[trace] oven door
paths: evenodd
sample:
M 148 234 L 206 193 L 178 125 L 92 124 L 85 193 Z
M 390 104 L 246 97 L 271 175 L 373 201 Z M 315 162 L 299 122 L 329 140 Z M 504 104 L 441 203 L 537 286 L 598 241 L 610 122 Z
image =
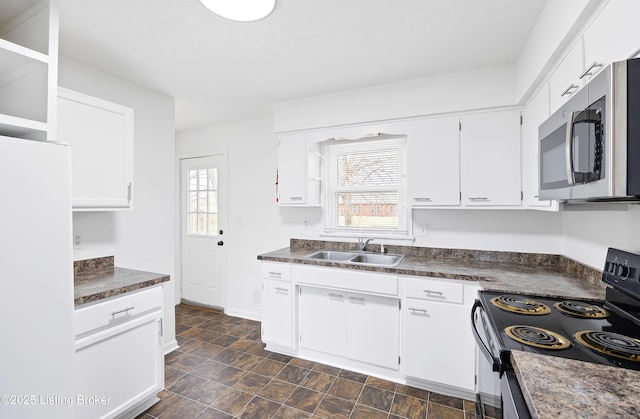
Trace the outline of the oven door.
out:
M 502 375 L 500 386 L 502 403 L 502 418 L 525 419 L 531 419 L 531 415 L 514 372 L 508 371 Z
M 505 356 L 509 356 L 508 352 L 500 350 L 500 344 L 480 300 L 476 300 L 472 309 L 471 317 L 472 323 L 472 330 L 477 343 L 478 351 L 481 355 L 477 357 L 476 380 L 476 418 L 482 418 L 486 416 L 514 419 L 531 419 L 531 416 L 515 374 L 504 360 Z M 495 408 L 501 409 L 501 414 L 495 414 Z
M 498 352 L 497 340 L 491 328 L 485 312 L 480 301 L 476 300 L 472 310 L 471 317 L 473 335 L 477 343 L 476 358 L 476 413 L 477 417 L 482 418 L 486 412 L 490 409 L 496 410 L 501 408 L 500 369 L 500 362 Z M 496 417 L 500 416 L 490 412 L 486 416 Z

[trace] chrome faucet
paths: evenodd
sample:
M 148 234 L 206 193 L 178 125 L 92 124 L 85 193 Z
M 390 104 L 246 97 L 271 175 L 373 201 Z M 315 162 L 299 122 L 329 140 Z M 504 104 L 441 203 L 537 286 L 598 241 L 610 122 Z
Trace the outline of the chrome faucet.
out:
M 372 241 L 374 239 L 372 238 L 366 238 L 368 239 L 363 238 L 359 238 L 358 241 L 358 251 L 360 252 L 364 251 L 364 250 L 368 243 Z

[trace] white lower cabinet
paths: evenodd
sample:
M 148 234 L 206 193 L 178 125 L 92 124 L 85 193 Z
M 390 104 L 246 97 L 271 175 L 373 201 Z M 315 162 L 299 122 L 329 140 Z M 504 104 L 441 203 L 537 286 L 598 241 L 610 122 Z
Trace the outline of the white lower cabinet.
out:
M 164 388 L 164 362 L 162 330 L 162 290 L 158 287 L 76 309 L 74 326 L 76 334 L 75 348 L 76 386 L 78 393 L 76 397 L 76 410 L 78 417 L 95 418 L 135 417 L 158 400 L 156 395 Z
M 391 369 L 397 369 L 399 365 L 399 326 L 400 310 L 399 299 L 370 295 L 348 293 L 347 300 L 347 358 L 362 361 L 370 364 L 382 366 Z
M 300 288 L 299 303 L 299 333 L 300 347 L 338 356 L 346 357 L 346 334 L 347 330 L 346 323 L 347 314 L 346 299 L 346 292 L 305 286 Z
M 262 295 L 262 339 L 270 350 L 279 350 L 289 353 L 295 349 L 294 332 L 296 322 L 294 315 L 295 311 L 294 306 L 295 285 L 291 281 L 291 266 L 283 263 L 266 263 L 261 263 Z
M 263 286 L 262 339 L 267 343 L 289 348 L 293 347 L 293 341 L 292 326 L 294 323 L 292 305 L 292 297 L 295 292 L 291 283 L 268 279 L 263 281 Z
M 479 286 L 473 282 L 423 277 L 400 276 L 387 273 L 294 264 L 261 262 L 261 274 L 263 289 L 262 335 L 268 349 L 373 375 L 443 394 L 473 400 L 475 396 L 476 344 L 471 332 L 470 314 Z
M 471 330 L 469 316 L 478 287 L 475 283 L 464 284 L 454 281 L 417 278 L 405 278 L 407 292 L 402 311 L 405 375 L 425 384 L 428 389 L 455 396 L 472 396 L 475 384 L 475 354 L 476 346 Z M 429 293 L 424 292 L 423 288 L 427 290 L 440 290 Z
M 399 299 L 395 298 L 304 286 L 300 287 L 299 306 L 300 347 L 382 367 L 398 370 L 399 342 Z

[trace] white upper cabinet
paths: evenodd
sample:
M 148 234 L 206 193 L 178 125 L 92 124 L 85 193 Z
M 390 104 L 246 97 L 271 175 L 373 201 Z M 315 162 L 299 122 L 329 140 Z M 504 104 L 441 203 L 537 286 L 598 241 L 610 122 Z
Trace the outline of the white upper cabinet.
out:
M 278 140 L 278 201 L 281 206 L 319 206 L 321 202 L 321 156 L 320 143 L 307 140 L 305 133 L 294 133 L 296 134 L 279 135 Z
M 539 189 L 539 140 L 538 131 L 539 125 L 550 116 L 548 84 L 544 84 L 522 112 L 523 121 L 522 124 L 522 175 L 523 205 L 528 208 L 541 209 L 558 210 L 558 205 L 557 201 L 543 201 L 538 199 Z
M 568 52 L 562 61 L 551 75 L 549 79 L 551 114 L 565 103 L 569 98 L 583 86 L 583 81 L 580 77 L 584 70 L 582 39 L 579 39 Z
M 66 89 L 60 88 L 58 94 L 58 140 L 69 143 L 71 147 L 72 161 L 72 201 L 74 210 L 111 210 L 131 208 L 133 188 L 133 109 L 117 104 Z
M 40 140 L 55 139 L 55 100 L 57 84 L 58 42 L 58 0 L 28 0 L 26 1 L 0 1 L 0 135 Z
M 460 206 L 460 154 L 459 131 L 459 117 L 453 117 L 435 118 L 411 122 L 407 137 L 408 143 L 410 204 L 414 208 L 437 206 Z
M 612 62 L 626 59 L 640 48 L 640 26 L 637 21 L 640 14 L 640 3 L 636 0 L 614 0 L 608 2 L 589 26 L 584 33 L 585 71 L 593 66 L 584 78 L 588 80 L 606 65 Z
M 521 206 L 521 165 L 520 142 L 520 112 L 516 110 L 509 110 L 466 115 L 461 117 L 460 146 L 460 165 L 462 204 L 469 207 L 480 206 Z

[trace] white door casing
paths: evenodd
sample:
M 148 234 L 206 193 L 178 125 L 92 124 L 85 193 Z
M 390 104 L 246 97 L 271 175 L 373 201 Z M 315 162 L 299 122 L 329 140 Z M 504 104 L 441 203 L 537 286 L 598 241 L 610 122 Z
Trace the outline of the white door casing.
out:
M 227 161 L 225 154 L 181 159 L 181 255 L 182 299 L 187 302 L 224 309 L 226 305 L 226 284 L 227 261 L 225 241 L 226 211 L 227 193 L 226 189 Z

